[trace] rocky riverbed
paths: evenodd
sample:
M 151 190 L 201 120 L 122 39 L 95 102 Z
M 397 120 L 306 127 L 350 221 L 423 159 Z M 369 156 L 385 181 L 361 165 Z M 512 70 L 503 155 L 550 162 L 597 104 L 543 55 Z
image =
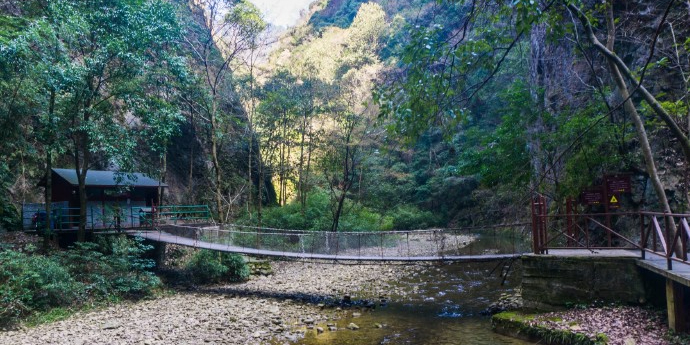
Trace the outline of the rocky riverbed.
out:
M 342 324 L 341 317 L 363 313 L 381 303 L 385 303 L 389 296 L 403 292 L 389 284 L 407 273 L 413 266 L 355 265 L 337 265 L 313 262 L 278 262 L 273 264 L 273 275 L 255 277 L 246 283 L 202 288 L 191 292 L 179 292 L 172 295 L 135 303 L 123 303 L 97 311 L 77 313 L 64 321 L 0 333 L 0 344 L 237 344 L 249 344 L 288 343 L 299 338 L 306 332 L 338 332 L 365 325 Z

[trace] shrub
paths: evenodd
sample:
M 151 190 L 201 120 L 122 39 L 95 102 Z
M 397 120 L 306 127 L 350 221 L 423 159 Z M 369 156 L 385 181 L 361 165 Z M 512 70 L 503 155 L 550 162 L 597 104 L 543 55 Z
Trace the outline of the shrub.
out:
M 433 214 L 432 212 L 427 211 L 423 211 L 412 205 L 402 205 L 395 209 L 390 215 L 393 219 L 393 228 L 396 230 L 405 230 L 426 229 L 438 225 L 439 221 Z
M 149 269 L 155 266 L 155 261 L 140 257 L 143 253 L 150 249 L 150 246 L 144 245 L 142 239 L 128 239 L 124 235 L 117 237 L 100 237 L 96 243 L 87 242 L 77 243 L 72 249 L 60 254 L 61 261 L 76 279 L 85 283 L 87 293 L 92 296 L 109 298 L 118 297 L 139 297 L 151 294 L 154 288 L 160 285 L 160 281 Z
M 201 249 L 197 252 L 188 263 L 186 269 L 192 276 L 194 280 L 200 283 L 215 283 L 225 281 L 235 282 L 245 280 L 249 277 L 250 271 L 248 266 L 241 255 L 235 254 Z
M 141 255 L 150 247 L 143 244 L 142 240 L 133 240 L 122 237 L 103 237 L 96 243 L 77 243 L 74 248 L 48 256 L 29 254 L 11 250 L 0 251 L 0 323 L 8 323 L 37 311 L 47 311 L 53 308 L 67 306 L 78 306 L 88 301 L 97 301 L 123 297 L 137 297 L 149 294 L 159 285 L 160 281 L 153 273 L 148 271 L 154 264 L 153 260 L 142 259 Z
M 47 310 L 52 307 L 65 306 L 75 302 L 82 294 L 84 290 L 83 284 L 75 281 L 68 271 L 53 258 L 39 255 L 29 255 L 11 250 L 0 252 L 0 320 L 11 321 L 16 318 L 37 311 Z

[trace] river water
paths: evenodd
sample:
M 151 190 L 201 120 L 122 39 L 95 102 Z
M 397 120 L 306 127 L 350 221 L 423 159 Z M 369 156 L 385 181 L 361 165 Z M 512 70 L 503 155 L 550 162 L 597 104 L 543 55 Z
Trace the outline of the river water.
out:
M 372 309 L 354 309 L 347 313 L 347 317 L 337 321 L 339 331 L 318 334 L 312 330 L 307 332 L 304 338 L 298 344 L 306 345 L 403 344 L 472 345 L 506 344 L 519 345 L 531 343 L 497 334 L 492 331 L 489 317 L 481 314 L 492 302 L 497 301 L 503 293 L 513 293 L 515 288 L 519 287 L 520 274 L 518 264 L 511 265 L 507 262 L 501 263 L 456 263 L 418 267 L 415 273 L 395 283 L 409 292 L 403 296 L 391 296 L 389 302 Z M 486 245 L 487 241 L 480 239 L 472 249 L 475 253 L 493 249 L 495 245 Z M 352 322 L 361 327 L 355 331 L 344 328 Z M 506 269 L 509 273 L 505 281 L 501 275 Z M 358 313 L 362 316 L 352 317 L 352 313 Z M 508 241 L 509 247 L 514 245 Z

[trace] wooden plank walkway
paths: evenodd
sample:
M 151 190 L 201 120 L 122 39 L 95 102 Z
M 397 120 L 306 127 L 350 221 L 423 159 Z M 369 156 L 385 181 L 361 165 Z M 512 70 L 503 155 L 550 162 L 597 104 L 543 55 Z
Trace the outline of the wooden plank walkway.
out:
M 519 257 L 523 254 L 501 254 L 479 255 L 445 256 L 369 256 L 307 253 L 280 251 L 250 248 L 202 241 L 170 234 L 164 232 L 152 231 L 127 231 L 131 235 L 138 236 L 149 240 L 198 248 L 249 255 L 281 257 L 285 258 L 304 259 L 330 260 L 339 261 L 388 261 L 393 262 L 440 261 L 482 262 L 502 260 Z
M 638 265 L 643 268 L 663 276 L 686 286 L 690 287 L 690 264 L 676 261 L 672 261 L 672 270 L 667 270 L 667 259 L 663 256 L 656 254 L 647 252 L 645 260 L 638 260 Z

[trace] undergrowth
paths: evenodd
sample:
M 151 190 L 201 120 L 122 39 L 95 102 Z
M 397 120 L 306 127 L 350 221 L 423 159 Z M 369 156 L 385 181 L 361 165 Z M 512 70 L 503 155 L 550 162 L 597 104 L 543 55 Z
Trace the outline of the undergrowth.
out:
M 248 279 L 250 272 L 249 267 L 242 256 L 238 254 L 214 251 L 202 249 L 196 252 L 186 266 L 186 270 L 195 282 L 202 283 L 235 282 L 242 281 Z
M 60 319 L 73 310 L 123 299 L 136 299 L 151 295 L 161 282 L 150 270 L 155 264 L 152 260 L 143 258 L 142 254 L 151 248 L 140 239 L 129 239 L 124 236 L 114 237 L 100 237 L 96 243 L 88 242 L 78 243 L 68 250 L 55 252 L 49 254 L 29 253 L 8 250 L 0 251 L 0 322 L 3 326 L 31 316 L 36 317 L 33 322 L 40 323 L 44 320 Z

